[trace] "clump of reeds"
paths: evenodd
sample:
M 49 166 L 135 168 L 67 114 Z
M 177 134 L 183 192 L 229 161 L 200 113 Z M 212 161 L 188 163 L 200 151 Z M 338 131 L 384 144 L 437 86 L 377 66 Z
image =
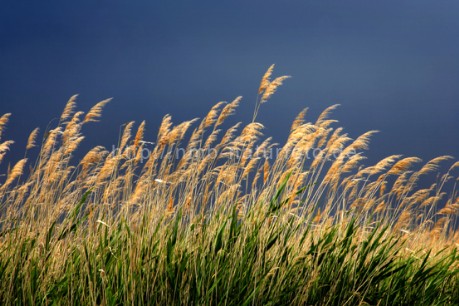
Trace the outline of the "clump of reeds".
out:
M 305 109 L 294 119 L 287 142 L 279 147 L 263 136 L 263 124 L 256 122 L 257 113 L 287 77 L 272 78 L 273 65 L 262 78 L 252 123 L 227 126 L 225 120 L 234 113 L 242 98 L 216 104 L 202 120 L 195 119 L 174 125 L 169 114 L 163 118 L 155 142 L 144 140 L 146 124 L 130 122 L 125 125 L 117 150 L 111 152 L 100 146 L 90 149 L 81 160 L 71 160 L 84 138 L 81 132 L 83 126 L 99 119 L 108 99 L 98 103 L 86 114 L 76 110 L 76 95 L 69 100 L 58 124 L 40 140 L 39 129 L 32 131 L 27 144 L 27 156 L 38 156 L 33 164 L 25 157 L 10 168 L 0 188 L 0 301 L 4 304 L 210 304 L 403 304 L 422 303 L 429 304 L 458 303 L 459 291 L 456 216 L 459 211 L 459 201 L 455 187 L 459 162 L 454 163 L 431 185 L 425 188 L 417 187 L 419 180 L 439 171 L 440 165 L 451 161 L 449 156 L 438 157 L 424 164 L 416 157 L 390 156 L 373 165 L 365 166 L 363 151 L 367 149 L 373 131 L 352 139 L 328 117 L 336 106 L 328 107 L 315 122 L 307 122 Z M 0 139 L 0 163 L 4 159 L 13 141 Z M 0 137 L 9 117 L 7 113 L 0 118 Z M 446 192 L 445 188 L 451 181 L 455 185 Z

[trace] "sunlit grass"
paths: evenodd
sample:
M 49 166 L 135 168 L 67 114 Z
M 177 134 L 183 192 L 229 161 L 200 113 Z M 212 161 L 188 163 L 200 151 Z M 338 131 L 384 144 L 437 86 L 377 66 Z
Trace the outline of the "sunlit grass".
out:
M 456 218 L 459 208 L 456 187 L 458 162 L 452 164 L 450 156 L 442 156 L 423 164 L 417 157 L 390 156 L 371 166 L 363 166 L 363 151 L 367 149 L 373 131 L 352 139 L 328 117 L 335 106 L 326 109 L 314 123 L 305 121 L 306 110 L 302 111 L 293 122 L 288 140 L 284 145 L 276 146 L 262 136 L 263 125 L 256 121 L 260 106 L 268 100 L 287 77 L 271 79 L 273 65 L 262 78 L 252 123 L 229 126 L 225 121 L 235 111 L 241 100 L 216 104 L 205 117 L 174 125 L 169 114 L 163 118 L 154 146 L 144 139 L 145 121 L 134 131 L 134 122 L 126 123 L 117 151 L 111 152 L 102 147 L 93 148 L 80 160 L 71 160 L 82 139 L 81 126 L 100 119 L 102 109 L 110 100 L 99 102 L 86 114 L 76 111 L 76 95 L 69 100 L 57 126 L 47 132 L 40 143 L 38 131 L 34 130 L 28 140 L 26 156 L 9 169 L 0 189 L 0 301 L 4 304 L 230 304 L 407 304 L 459 304 L 459 289 Z M 417 187 L 421 179 L 432 177 L 443 167 L 448 170 L 427 188 Z M 3 140 L 0 144 L 0 163 L 4 159 L 12 142 Z M 0 118 L 0 137 L 8 121 L 8 114 Z M 38 156 L 35 162 L 29 162 L 27 156 Z

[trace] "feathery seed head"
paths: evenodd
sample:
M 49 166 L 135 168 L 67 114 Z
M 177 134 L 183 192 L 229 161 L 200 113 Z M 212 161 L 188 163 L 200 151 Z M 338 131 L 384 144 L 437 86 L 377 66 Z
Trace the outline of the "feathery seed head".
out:
M 99 102 L 91 108 L 89 112 L 87 113 L 83 122 L 83 123 L 92 122 L 97 122 L 100 117 L 101 117 L 104 106 L 109 103 L 112 99 L 113 98 L 110 98 Z

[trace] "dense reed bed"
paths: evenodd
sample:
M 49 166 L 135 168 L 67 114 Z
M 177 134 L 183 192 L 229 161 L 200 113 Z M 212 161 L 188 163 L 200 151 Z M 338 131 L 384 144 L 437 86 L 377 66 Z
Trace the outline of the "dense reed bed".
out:
M 36 129 L 30 134 L 24 158 L 9 168 L 0 188 L 0 300 L 2 304 L 137 304 L 254 304 L 329 304 L 344 305 L 367 304 L 459 304 L 459 260 L 455 217 L 459 210 L 456 186 L 459 164 L 446 155 L 424 163 L 417 157 L 390 156 L 373 165 L 364 166 L 364 154 L 374 130 L 352 139 L 328 117 L 336 106 L 328 107 L 315 121 L 307 122 L 305 109 L 294 120 L 286 143 L 278 146 L 263 136 L 263 124 L 256 122 L 258 111 L 287 77 L 272 78 L 273 65 L 262 78 L 252 123 L 229 125 L 224 121 L 235 112 L 242 98 L 216 104 L 202 120 L 196 119 L 174 125 L 169 114 L 164 117 L 154 144 L 144 139 L 145 122 L 126 124 L 116 150 L 110 151 L 103 147 L 94 147 L 80 160 L 71 159 L 84 137 L 80 132 L 84 125 L 100 119 L 102 110 L 109 100 L 101 101 L 86 113 L 76 110 L 76 95 L 68 101 L 57 125 L 42 137 Z M 0 141 L 0 162 L 3 162 L 13 141 Z M 0 137 L 4 138 L 4 128 L 9 118 L 7 113 L 0 118 Z M 418 188 L 419 180 L 432 178 L 432 185 Z M 38 156 L 32 162 L 27 156 Z

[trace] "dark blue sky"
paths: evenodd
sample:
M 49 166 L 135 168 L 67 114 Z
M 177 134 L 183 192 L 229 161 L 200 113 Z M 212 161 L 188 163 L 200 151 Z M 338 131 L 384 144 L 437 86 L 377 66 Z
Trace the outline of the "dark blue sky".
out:
M 459 156 L 459 0 L 436 0 L 332 1 L 321 0 L 205 1 L 194 0 L 140 1 L 117 0 L 83 1 L 38 1 L 2 0 L 0 6 L 0 113 L 13 112 L 6 137 L 17 141 L 13 152 L 22 152 L 28 133 L 38 125 L 43 130 L 51 119 L 58 116 L 71 94 L 80 93 L 78 104 L 84 111 L 100 100 L 109 97 L 116 98 L 105 109 L 103 120 L 87 129 L 87 145 L 110 145 L 117 142 L 119 125 L 130 120 L 147 120 L 147 139 L 154 140 L 161 117 L 170 112 L 175 122 L 203 116 L 212 105 L 221 100 L 229 101 L 241 94 L 245 97 L 235 120 L 250 121 L 260 78 L 270 64 L 276 63 L 275 76 L 286 74 L 293 76 L 262 109 L 258 119 L 266 125 L 265 134 L 274 136 L 278 143 L 283 140 L 295 115 L 304 107 L 310 107 L 309 119 L 313 120 L 327 106 L 338 103 L 342 105 L 333 115 L 353 138 L 372 128 L 382 131 L 373 140 L 368 156 L 373 160 L 391 154 L 417 155 L 426 160 L 438 155 L 449 154 Z

